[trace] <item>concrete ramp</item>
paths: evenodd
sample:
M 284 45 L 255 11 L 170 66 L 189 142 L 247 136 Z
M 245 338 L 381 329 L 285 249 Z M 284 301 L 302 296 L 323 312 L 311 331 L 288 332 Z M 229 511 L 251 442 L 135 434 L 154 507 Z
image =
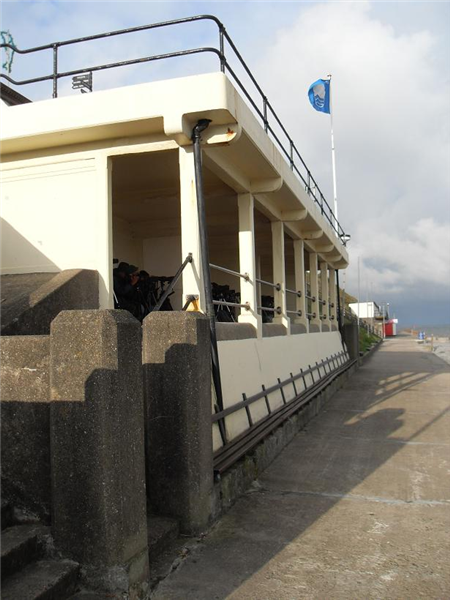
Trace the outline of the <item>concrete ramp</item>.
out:
M 56 274 L 52 273 L 37 273 L 1 275 L 1 335 L 48 335 L 50 331 L 50 325 L 53 319 L 63 310 L 88 309 L 95 309 L 99 307 L 98 275 L 97 271 L 82 269 L 69 269 Z

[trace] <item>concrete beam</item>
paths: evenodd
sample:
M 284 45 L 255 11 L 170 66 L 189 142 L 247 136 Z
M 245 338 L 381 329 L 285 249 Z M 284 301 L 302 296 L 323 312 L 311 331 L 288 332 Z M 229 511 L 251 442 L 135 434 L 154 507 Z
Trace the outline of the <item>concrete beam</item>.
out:
M 303 231 L 302 234 L 302 239 L 307 240 L 312 240 L 319 239 L 324 236 L 324 232 L 320 229 L 321 230 Z
M 295 222 L 305 220 L 308 215 L 308 211 L 305 209 L 301 210 L 283 211 L 281 212 L 282 218 L 283 222 Z

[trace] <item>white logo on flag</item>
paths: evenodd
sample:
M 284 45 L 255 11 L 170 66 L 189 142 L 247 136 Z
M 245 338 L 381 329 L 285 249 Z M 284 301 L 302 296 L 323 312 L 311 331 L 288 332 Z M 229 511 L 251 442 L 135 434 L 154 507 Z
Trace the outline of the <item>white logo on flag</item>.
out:
M 325 104 L 325 85 L 321 83 L 313 87 L 314 102 L 315 104 L 318 108 L 323 108 Z

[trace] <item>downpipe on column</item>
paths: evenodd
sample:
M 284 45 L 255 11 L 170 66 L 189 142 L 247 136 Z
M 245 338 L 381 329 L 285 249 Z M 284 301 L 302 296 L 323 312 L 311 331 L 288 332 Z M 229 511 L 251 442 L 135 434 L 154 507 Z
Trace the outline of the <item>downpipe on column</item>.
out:
M 201 256 L 201 264 L 204 286 L 206 309 L 206 314 L 209 319 L 211 343 L 212 373 L 218 411 L 224 410 L 217 341 L 215 313 L 213 301 L 210 271 L 209 249 L 207 231 L 205 204 L 203 189 L 202 158 L 201 143 L 201 133 L 210 125 L 211 119 L 200 119 L 192 131 L 191 139 L 193 143 L 194 151 L 195 180 L 196 188 L 198 215 L 200 244 Z M 226 434 L 224 422 L 222 420 L 218 422 L 222 441 L 225 445 L 226 441 Z

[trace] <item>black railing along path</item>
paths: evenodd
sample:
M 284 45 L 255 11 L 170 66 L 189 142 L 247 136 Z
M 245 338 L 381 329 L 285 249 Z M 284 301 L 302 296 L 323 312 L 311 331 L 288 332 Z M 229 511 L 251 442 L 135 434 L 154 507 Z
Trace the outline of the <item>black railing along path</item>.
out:
M 25 85 L 52 80 L 54 98 L 58 97 L 58 83 L 60 79 L 131 65 L 205 53 L 212 53 L 218 57 L 221 71 L 231 76 L 263 123 L 264 129 L 275 141 L 291 168 L 303 183 L 308 194 L 319 207 L 322 214 L 341 241 L 345 246 L 348 237 L 339 223 L 291 137 L 255 78 L 220 20 L 212 15 L 200 15 L 190 17 L 112 31 L 94 35 L 66 40 L 22 50 L 10 44 L 1 44 L 0 48 L 8 48 L 17 53 L 22 55 L 51 50 L 53 63 L 52 73 L 38 77 L 21 80 L 16 80 L 2 73 L 0 77 L 14 85 Z M 198 21 L 211 21 L 217 25 L 219 36 L 218 47 L 201 47 L 159 54 L 65 71 L 58 71 L 59 50 L 63 47 L 116 36 L 184 24 L 192 23 Z M 226 47 L 231 49 L 232 55 L 236 58 L 256 90 L 261 106 L 257 103 L 239 78 L 226 56 Z M 286 139 L 282 141 L 274 129 L 276 125 Z

